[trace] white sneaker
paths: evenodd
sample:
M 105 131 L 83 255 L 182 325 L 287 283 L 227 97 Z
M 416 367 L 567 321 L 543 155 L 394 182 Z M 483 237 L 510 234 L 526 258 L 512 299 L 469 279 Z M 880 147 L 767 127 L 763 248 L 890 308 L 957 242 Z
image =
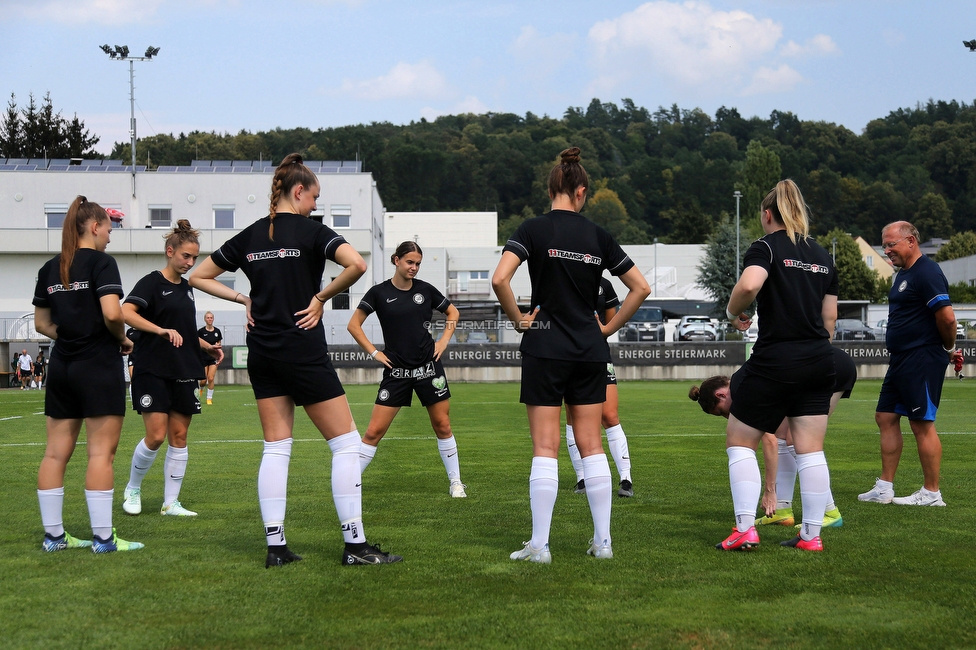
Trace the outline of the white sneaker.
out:
M 896 497 L 891 500 L 892 503 L 899 505 L 936 506 L 946 506 L 946 503 L 942 500 L 941 491 L 932 492 L 923 487 L 909 496 L 903 497 Z
M 867 492 L 858 495 L 858 500 L 864 502 L 870 502 L 886 504 L 891 503 L 894 497 L 893 487 L 889 487 L 885 488 L 881 486 L 881 479 L 878 478 L 874 487 Z
M 130 515 L 137 515 L 141 513 L 141 488 L 131 488 L 126 487 L 123 494 L 124 498 L 122 506 L 124 512 Z
M 530 542 L 525 542 L 524 547 L 520 550 L 510 554 L 510 559 L 515 560 L 522 560 L 530 562 L 545 564 L 550 564 L 552 559 L 548 543 L 541 549 L 535 549 L 530 546 Z
M 466 498 L 465 485 L 458 481 L 452 481 L 450 485 L 450 493 L 451 497 L 456 498 Z
M 613 559 L 613 554 L 611 546 L 608 540 L 603 540 L 603 543 L 599 545 L 591 538 L 589 550 L 588 548 L 587 554 L 598 559 Z
M 168 506 L 163 505 L 160 512 L 161 515 L 165 515 L 187 517 L 192 517 L 197 516 L 196 512 L 187 509 L 177 500 Z

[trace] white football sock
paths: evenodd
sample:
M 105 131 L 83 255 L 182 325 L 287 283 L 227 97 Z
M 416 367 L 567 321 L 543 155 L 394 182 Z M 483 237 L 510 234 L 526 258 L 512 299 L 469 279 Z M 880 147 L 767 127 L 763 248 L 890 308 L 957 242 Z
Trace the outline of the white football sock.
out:
M 622 426 L 619 424 L 606 429 L 608 445 L 611 455 L 613 458 L 621 481 L 631 481 L 631 464 L 627 439 Z
M 207 398 L 208 400 L 212 400 L 214 392 L 214 389 L 208 389 L 207 392 Z
M 130 477 L 127 487 L 131 489 L 141 489 L 141 484 L 145 476 L 154 463 L 158 450 L 150 450 L 145 443 L 145 439 L 142 439 L 137 445 L 133 453 L 130 468 Z
M 283 526 L 285 515 L 288 474 L 293 438 L 289 438 L 280 441 L 264 443 L 264 449 L 258 477 L 258 491 L 259 503 L 266 534 L 266 539 L 269 546 L 286 544 Z
M 63 512 L 64 490 L 63 486 L 57 488 L 42 490 L 38 489 L 37 491 L 42 523 L 46 533 L 55 538 L 60 537 L 64 532 L 62 513 Z
M 458 451 L 455 438 L 453 435 L 446 439 L 437 439 L 437 444 L 440 456 L 447 472 L 450 482 L 460 481 L 460 477 Z
M 586 494 L 590 509 L 594 527 L 593 541 L 599 545 L 604 541 L 610 542 L 610 529 L 612 490 L 611 486 L 612 480 L 610 469 L 606 454 L 601 453 L 582 458 L 586 487 Z
M 572 425 L 566 424 L 566 439 L 569 456 L 576 475 L 576 483 L 584 479 L 584 475 L 582 459 L 575 440 L 574 430 Z
M 533 457 L 529 480 L 530 507 L 532 515 L 532 538 L 529 543 L 533 549 L 541 549 L 548 544 L 552 517 L 558 489 L 558 459 L 546 457 Z
M 777 502 L 777 509 L 791 508 L 797 474 L 794 446 L 788 446 L 784 439 L 777 439 L 777 455 L 778 459 L 776 480 Z
M 367 468 L 373 459 L 377 451 L 377 446 L 370 445 L 361 441 L 359 453 L 359 457 L 361 473 Z
M 111 540 L 113 535 L 112 516 L 112 510 L 114 490 L 85 490 L 93 535 L 103 540 Z
M 163 507 L 168 506 L 178 500 L 188 460 L 188 450 L 186 447 L 182 448 L 175 448 L 169 445 L 164 461 L 164 496 Z
M 755 451 L 747 447 L 734 446 L 727 448 L 729 461 L 729 474 L 737 531 L 746 533 L 755 523 L 757 509 L 762 489 L 760 472 Z
M 332 489 L 333 497 L 345 543 L 358 544 L 367 542 L 362 520 L 362 482 L 360 464 L 361 438 L 357 429 L 336 437 L 328 441 L 332 454 Z
M 830 485 L 829 472 L 825 456 L 823 451 L 797 455 L 797 463 L 800 482 L 800 491 L 803 514 L 802 519 L 801 538 L 805 540 L 811 540 L 820 534 L 827 502 L 830 498 Z

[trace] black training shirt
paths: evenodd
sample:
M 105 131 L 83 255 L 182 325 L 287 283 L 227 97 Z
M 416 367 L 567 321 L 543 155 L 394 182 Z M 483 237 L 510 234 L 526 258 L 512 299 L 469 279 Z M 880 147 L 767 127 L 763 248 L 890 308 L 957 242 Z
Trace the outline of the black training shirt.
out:
M 213 331 L 208 331 L 206 326 L 197 329 L 197 336 L 213 346 L 222 341 L 222 334 L 219 328 L 214 327 Z M 215 361 L 215 359 L 201 348 L 201 358 L 205 364 Z
M 368 315 L 375 312 L 382 328 L 385 344 L 383 351 L 395 367 L 416 368 L 434 359 L 434 341 L 426 326 L 431 320 L 433 308 L 444 314 L 452 303 L 434 287 L 425 281 L 414 278 L 411 289 L 404 291 L 396 288 L 390 279 L 370 288 L 357 307 Z
M 784 229 L 762 237 L 752 244 L 745 254 L 743 262 L 744 268 L 757 265 L 767 271 L 768 276 L 757 297 L 757 308 L 759 335 L 750 359 L 750 365 L 760 374 L 789 380 L 790 369 L 805 365 L 830 354 L 829 334 L 825 328 L 822 317 L 824 295 L 837 295 L 838 287 L 837 274 L 830 255 L 812 238 L 801 239 L 798 244 L 791 240 Z
M 605 320 L 607 310 L 613 308 L 619 308 L 620 302 L 611 282 L 606 278 L 601 276 L 599 292 L 596 311 L 605 326 L 608 321 Z
M 294 314 L 307 308 L 314 295 L 321 290 L 326 259 L 335 261 L 335 252 L 346 240 L 326 226 L 298 214 L 278 213 L 274 219 L 274 241 L 269 238 L 270 216 L 257 221 L 223 244 L 211 257 L 218 266 L 227 271 L 243 270 L 251 285 L 251 313 L 255 323 L 247 335 L 247 347 L 267 356 L 288 360 L 300 359 L 303 363 L 321 363 L 328 360 L 328 351 L 321 319 L 314 328 L 305 331 L 295 324 L 301 319 Z
M 140 316 L 163 329 L 175 329 L 183 338 L 183 345 L 175 348 L 168 338 L 145 332 L 135 342 L 135 349 L 138 360 L 133 369 L 139 374 L 145 372 L 164 379 L 199 379 L 204 377 L 199 341 L 196 330 L 196 310 L 193 292 L 186 279 L 181 277 L 179 283 L 171 283 L 158 269 L 141 278 L 124 301 L 135 306 Z
M 51 356 L 66 359 L 85 359 L 101 354 L 113 354 L 121 355 L 119 342 L 106 327 L 99 300 L 101 296 L 112 295 L 123 296 L 121 280 L 116 261 L 108 254 L 93 249 L 81 248 L 75 252 L 70 271 L 71 286 L 63 287 L 60 278 L 60 254 L 46 262 L 39 271 L 32 305 L 50 309 L 52 322 L 58 326 L 58 338 Z
M 520 348 L 522 352 L 541 358 L 598 362 L 610 362 L 608 347 L 594 317 L 598 304 L 600 281 L 604 268 L 619 276 L 635 265 L 609 233 L 576 212 L 556 210 L 544 215 L 525 221 L 508 241 L 503 250 L 516 254 L 523 262 L 527 260 L 532 286 L 532 303 L 529 308 L 541 307 L 530 330 L 524 334 Z

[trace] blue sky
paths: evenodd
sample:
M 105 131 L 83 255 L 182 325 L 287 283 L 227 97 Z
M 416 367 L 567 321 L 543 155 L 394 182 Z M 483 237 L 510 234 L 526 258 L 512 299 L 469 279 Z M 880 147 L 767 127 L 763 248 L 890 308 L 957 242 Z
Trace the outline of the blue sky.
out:
M 453 113 L 486 111 L 561 115 L 568 106 L 586 106 L 593 97 L 618 103 L 625 97 L 652 110 L 660 106 L 698 107 L 713 115 L 718 106 L 737 107 L 743 116 L 768 116 L 773 109 L 792 111 L 802 119 L 836 122 L 859 133 L 869 120 L 932 98 L 972 102 L 976 95 L 976 56 L 960 43 L 976 37 L 976 3 L 969 1 L 756 0 L 697 2 L 653 1 L 481 2 L 430 0 L 420 3 L 373 0 L 281 0 L 275 3 L 235 0 L 0 0 L 0 27 L 7 36 L 0 48 L 0 88 L 5 100 L 14 92 L 21 107 L 31 91 L 39 98 L 50 90 L 54 105 L 70 117 L 75 111 L 102 140 L 96 148 L 107 153 L 115 141 L 128 141 L 129 93 L 128 64 L 112 61 L 97 48 L 101 43 L 127 45 L 136 55 L 152 44 L 162 49 L 156 60 L 136 64 L 136 112 L 139 136 L 195 130 L 230 132 L 299 127 L 318 128 L 376 121 L 399 123 Z

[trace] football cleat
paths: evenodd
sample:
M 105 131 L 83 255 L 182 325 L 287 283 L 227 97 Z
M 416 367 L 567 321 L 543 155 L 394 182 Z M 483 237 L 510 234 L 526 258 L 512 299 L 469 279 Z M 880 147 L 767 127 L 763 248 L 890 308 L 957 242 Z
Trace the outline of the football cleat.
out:
M 580 479 L 574 486 L 574 492 L 577 494 L 585 494 L 585 483 L 584 479 Z
M 467 496 L 465 490 L 466 486 L 459 481 L 452 481 L 450 485 L 450 493 L 451 497 L 456 498 L 466 498 Z
M 130 515 L 137 515 L 141 513 L 141 488 L 130 488 L 126 487 L 123 492 L 124 500 L 122 506 L 124 512 Z
M 760 540 L 754 525 L 745 532 L 739 532 L 737 528 L 734 528 L 732 534 L 720 543 L 716 545 L 716 549 L 721 550 L 751 550 L 760 544 Z
M 878 478 L 873 488 L 867 492 L 858 495 L 858 500 L 864 502 L 882 503 L 883 504 L 891 503 L 894 497 L 893 487 L 881 487 L 881 478 Z
M 302 560 L 302 557 L 293 552 L 286 546 L 280 546 L 268 547 L 268 551 L 266 561 L 266 569 L 275 566 L 282 566 L 286 564 Z
M 773 524 L 785 526 L 790 526 L 794 525 L 795 519 L 791 508 L 784 508 L 782 509 L 777 509 L 773 516 L 764 516 L 755 520 L 755 525 L 769 525 Z
M 941 491 L 934 492 L 927 490 L 923 487 L 909 496 L 903 497 L 895 497 L 891 499 L 891 503 L 899 505 L 934 506 L 944 506 L 947 504 L 942 500 Z
M 824 550 L 820 535 L 810 540 L 804 540 L 798 535 L 791 539 L 780 542 L 780 546 L 796 548 L 804 551 L 819 552 Z
M 541 549 L 535 549 L 531 547 L 531 542 L 525 542 L 523 548 L 510 554 L 510 559 L 518 561 L 526 561 L 536 563 L 547 564 L 551 564 L 551 555 L 548 543 Z
M 169 506 L 163 505 L 160 511 L 161 515 L 177 516 L 182 517 L 193 517 L 197 516 L 197 513 L 186 508 L 177 500 L 170 504 Z
M 590 548 L 587 550 L 587 554 L 598 559 L 612 559 L 613 557 L 612 547 L 608 540 L 603 540 L 602 544 L 596 544 L 594 540 L 590 539 Z
M 621 480 L 619 488 L 617 494 L 618 497 L 624 497 L 626 498 L 633 497 L 634 493 L 632 481 L 628 480 Z
M 144 548 L 144 544 L 137 542 L 131 542 L 118 538 L 113 527 L 111 540 L 103 540 L 97 536 L 93 538 L 92 548 L 92 552 L 96 554 L 127 551 L 132 551 Z
M 46 533 L 42 545 L 42 549 L 46 552 L 54 552 L 68 549 L 83 548 L 87 548 L 92 546 L 92 542 L 87 540 L 81 540 L 76 538 L 64 531 L 60 537 L 55 538 Z
M 379 545 L 374 546 L 369 544 L 363 544 L 361 548 L 351 550 L 347 547 L 343 552 L 342 561 L 342 565 L 353 565 L 366 564 L 371 565 L 401 562 L 403 558 L 400 556 L 382 552 Z

